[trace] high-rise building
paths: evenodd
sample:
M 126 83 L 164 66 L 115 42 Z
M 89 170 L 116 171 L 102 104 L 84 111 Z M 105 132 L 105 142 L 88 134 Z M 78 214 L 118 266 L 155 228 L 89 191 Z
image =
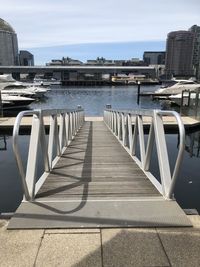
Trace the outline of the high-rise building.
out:
M 166 54 L 166 65 L 165 63 L 166 70 L 166 74 L 170 76 L 170 75 L 179 76 L 186 76 L 188 77 L 193 75 L 193 52 L 194 34 L 190 31 L 173 31 L 175 32 L 170 32 L 167 37 Z
M 34 58 L 33 54 L 32 54 L 28 51 L 24 50 L 20 50 L 19 57 L 20 65 L 23 66 L 34 66 Z
M 14 65 L 18 65 L 19 63 L 18 50 L 18 46 L 17 35 L 12 27 L 7 22 L 0 18 L 0 65 L 6 65 L 4 66 Z
M 194 25 L 188 30 L 194 34 L 194 40 L 193 57 L 193 65 L 195 77 L 199 80 L 200 80 L 200 26 Z
M 165 63 L 165 52 L 161 51 L 145 51 L 143 55 L 143 61 L 148 65 L 164 65 Z

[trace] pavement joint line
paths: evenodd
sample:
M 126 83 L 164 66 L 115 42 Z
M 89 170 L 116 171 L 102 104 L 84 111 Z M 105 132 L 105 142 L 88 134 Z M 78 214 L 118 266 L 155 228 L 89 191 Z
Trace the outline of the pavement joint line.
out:
M 172 266 L 171 261 L 170 263 L 170 259 L 168 255 L 162 242 L 161 238 L 157 229 L 156 227 L 155 230 L 157 234 L 157 236 L 161 245 L 162 248 L 167 259 L 170 267 Z
M 43 230 L 43 233 L 40 240 L 40 244 L 39 244 L 35 258 L 33 265 L 33 267 L 36 267 L 36 263 L 39 253 L 40 249 L 42 245 L 42 242 L 44 238 L 45 234 L 45 230 Z
M 44 235 L 89 235 L 89 234 L 93 235 L 96 234 L 94 235 L 101 233 L 97 231 L 95 232 L 88 232 L 90 231 L 86 232 L 88 231 L 82 232 L 76 232 L 72 230 L 72 232 L 56 232 L 58 233 L 54 232 L 46 232 L 46 230 Z M 63 230 L 61 229 L 56 229 L 59 230 Z M 48 230 L 50 230 L 49 228 Z
M 104 267 L 104 260 L 103 247 L 102 233 L 102 229 L 100 229 L 100 237 L 101 251 L 101 263 L 102 267 Z

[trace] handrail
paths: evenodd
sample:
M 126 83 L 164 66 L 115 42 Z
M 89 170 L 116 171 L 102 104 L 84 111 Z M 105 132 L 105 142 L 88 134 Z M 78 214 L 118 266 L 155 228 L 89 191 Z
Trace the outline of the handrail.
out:
M 106 109 L 104 112 L 104 121 L 113 133 L 127 150 L 139 166 L 161 194 L 167 199 L 172 199 L 176 182 L 177 180 L 178 174 L 183 157 L 185 145 L 185 130 L 180 115 L 174 111 L 152 110 L 118 110 Z M 170 168 L 167 148 L 165 136 L 163 118 L 166 116 L 173 116 L 177 123 L 179 131 L 179 148 L 177 157 L 172 174 Z M 160 182 L 149 172 L 152 151 L 154 142 L 156 143 L 161 182 Z M 150 128 L 146 147 L 145 148 L 144 135 L 144 124 L 143 117 L 149 117 L 150 121 Z M 136 155 L 136 148 L 139 141 L 140 160 Z M 134 131 L 133 129 L 133 125 L 134 123 Z
M 22 185 L 24 196 L 27 201 L 33 201 L 36 194 L 46 179 L 49 173 L 55 165 L 59 158 L 63 153 L 82 125 L 84 121 L 84 110 L 79 108 L 80 109 L 62 109 L 42 110 L 24 111 L 20 112 L 16 118 L 13 130 L 13 149 L 19 171 L 21 177 Z M 32 116 L 32 122 L 30 138 L 29 149 L 27 164 L 26 168 L 24 168 L 21 155 L 18 141 L 20 128 L 22 120 L 25 116 Z M 38 156 L 39 149 L 41 149 L 44 166 L 44 172 L 42 176 L 36 182 L 36 173 Z M 48 143 L 47 145 L 45 130 L 44 117 L 50 117 Z M 54 158 L 53 155 L 54 143 L 56 147 L 56 155 Z

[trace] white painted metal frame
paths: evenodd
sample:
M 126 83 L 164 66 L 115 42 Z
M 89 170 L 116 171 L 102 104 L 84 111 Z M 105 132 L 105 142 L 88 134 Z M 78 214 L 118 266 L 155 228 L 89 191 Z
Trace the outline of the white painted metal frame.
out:
M 104 111 L 104 121 L 113 133 L 130 154 L 135 161 L 158 190 L 166 199 L 173 199 L 173 196 L 175 185 L 182 160 L 185 146 L 185 130 L 180 116 L 177 112 L 173 111 L 149 110 L 125 111 L 120 111 L 108 109 Z M 175 117 L 179 131 L 179 149 L 174 169 L 171 175 L 167 148 L 163 120 L 163 116 L 171 116 Z M 153 149 L 154 142 L 156 143 L 156 147 L 161 181 L 160 183 L 149 171 L 151 156 Z M 147 144 L 145 148 L 144 133 L 144 117 L 148 117 L 150 121 L 150 126 Z M 136 155 L 136 148 L 138 142 L 139 142 L 140 160 Z M 134 124 L 134 130 L 132 129 Z
M 22 185 L 24 193 L 25 200 L 29 201 L 33 201 L 36 194 L 39 190 L 46 179 L 49 173 L 55 165 L 60 157 L 63 153 L 82 125 L 84 121 L 84 110 L 80 109 L 74 110 L 67 110 L 63 109 L 61 110 L 44 110 L 24 111 L 19 113 L 16 119 L 13 131 L 13 148 L 19 171 L 21 177 Z M 30 137 L 29 150 L 26 169 L 24 168 L 21 157 L 18 139 L 19 137 L 19 132 L 22 119 L 25 116 L 32 116 L 32 124 Z M 42 176 L 36 182 L 36 178 L 38 155 L 39 149 L 41 149 L 42 159 L 44 163 L 44 172 Z M 49 135 L 45 135 L 45 130 L 44 117 L 49 118 Z M 57 153 L 53 153 L 55 148 Z M 57 154 L 54 157 L 53 154 Z

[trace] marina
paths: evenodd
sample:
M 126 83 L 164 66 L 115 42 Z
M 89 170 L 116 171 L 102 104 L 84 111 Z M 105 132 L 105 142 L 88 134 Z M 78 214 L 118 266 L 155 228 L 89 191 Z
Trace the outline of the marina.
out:
M 53 110 L 20 112 L 16 120 L 13 132 L 13 148 L 21 177 L 24 199 L 12 218 L 9 225 L 9 229 L 26 228 L 60 228 L 65 227 L 69 228 L 92 227 L 145 226 L 149 227 L 156 226 L 191 226 L 184 213 L 173 198 L 174 190 L 184 150 L 184 127 L 177 113 L 168 111 L 134 111 L 125 113 L 109 110 L 104 110 L 104 122 L 98 121 L 86 122 L 84 115 L 84 110 L 79 109 L 75 110 Z M 170 174 L 164 128 L 161 117 L 171 115 L 175 117 L 179 129 L 180 143 L 175 165 Z M 32 115 L 33 119 L 27 163 L 27 168 L 23 166 L 18 140 L 21 122 L 22 118 L 27 115 Z M 160 178 L 155 178 L 149 170 L 154 138 L 155 140 L 160 172 Z M 148 136 L 148 141 L 145 149 L 142 117 L 150 116 L 152 120 Z M 44 173 L 38 178 L 37 169 L 38 153 L 41 148 Z M 43 116 L 49 116 L 51 122 L 48 136 L 44 133 Z M 137 137 L 139 146 L 140 157 L 136 157 Z M 136 119 L 134 129 L 132 131 L 132 115 Z M 121 144 L 115 139 L 115 134 Z M 124 213 L 118 213 L 119 209 Z M 56 120 L 59 115 L 60 121 Z M 70 216 L 65 217 L 69 212 Z M 64 215 L 63 220 L 60 214 Z M 109 128 L 114 135 L 110 133 Z
M 10 0 L 1 5 L 0 32 L 0 254 L 0 266 L 38 267 L 42 266 L 89 267 L 200 266 L 200 181 L 199 177 L 200 169 L 200 29 L 198 18 L 199 3 L 171 1 L 165 3 L 145 1 L 138 2 L 134 0 L 115 4 L 108 1 L 97 2 L 93 1 L 85 2 L 78 0 L 72 3 L 67 1 L 53 2 L 35 0 L 17 5 L 14 0 Z
M 32 109 L 45 109 L 58 108 L 58 102 L 60 107 L 65 108 L 66 104 L 70 108 L 76 107 L 80 104 L 84 108 L 86 115 L 86 119 L 102 120 L 102 113 L 105 108 L 106 104 L 111 103 L 113 108 L 118 107 L 122 109 L 131 110 L 138 108 L 137 101 L 137 87 L 133 86 L 126 87 L 122 86 L 112 87 L 81 88 L 83 87 L 74 88 L 70 88 L 55 86 L 47 93 L 47 98 L 31 104 Z M 199 138 L 199 123 L 192 112 L 192 118 L 190 115 L 183 117 L 183 121 L 186 127 L 186 149 L 184 159 L 184 163 L 182 166 L 179 180 L 175 192 L 176 198 L 181 206 L 186 209 L 190 208 L 200 210 L 199 203 L 200 203 L 198 191 L 199 185 L 198 172 L 199 160 L 198 156 Z M 10 117 L 5 116 L 0 119 L 1 139 L 1 150 L 0 152 L 2 156 L 0 162 L 2 172 L 8 179 L 1 179 L 1 195 L 0 208 L 1 212 L 13 212 L 19 205 L 22 197 L 22 193 L 20 184 L 20 180 L 16 164 L 12 150 L 12 132 L 15 119 L 12 112 Z M 166 136 L 170 155 L 170 164 L 173 164 L 173 155 L 176 154 L 176 149 L 178 141 L 177 130 L 174 119 L 169 117 L 164 119 L 167 132 Z M 22 126 L 23 134 L 20 138 L 20 143 L 23 148 L 23 153 L 24 163 L 26 161 L 30 130 L 31 121 L 31 117 L 27 117 L 22 120 Z M 139 107 L 147 109 L 155 108 L 158 109 L 162 107 L 161 101 L 152 101 L 145 97 L 141 97 Z M 142 92 L 152 90 L 153 93 L 157 87 L 142 86 Z M 158 173 L 158 169 L 153 160 L 151 168 L 154 173 Z M 149 118 L 144 118 L 144 128 L 149 125 Z M 49 119 L 44 119 L 45 124 L 49 126 Z M 11 196 L 8 201 L 7 197 L 8 193 Z M 13 181 L 13 173 L 15 173 L 15 177 Z M 39 169 L 42 167 L 39 162 Z

